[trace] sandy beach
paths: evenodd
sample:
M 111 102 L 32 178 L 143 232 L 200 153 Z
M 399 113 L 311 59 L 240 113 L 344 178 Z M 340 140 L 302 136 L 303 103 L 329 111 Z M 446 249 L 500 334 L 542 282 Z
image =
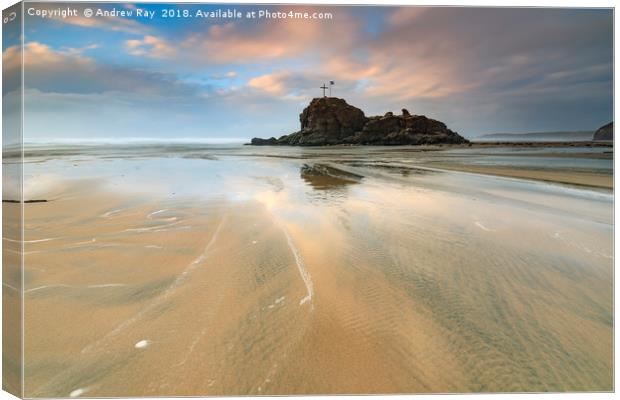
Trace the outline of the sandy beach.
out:
M 614 4 L 572 7 L 423 6 L 368 4 L 99 3 L 71 3 L 20 2 L 3 10 L 3 390 L 22 398 L 80 398 L 368 395 L 614 392 L 614 81 Z
M 21 208 L 20 204 L 13 204 L 3 203 L 2 215 L 3 219 L 3 251 L 2 268 L 3 280 L 2 295 L 3 309 L 2 320 L 3 326 L 8 326 L 12 328 L 3 330 L 3 384 L 6 389 L 18 393 L 22 377 L 21 372 L 21 362 L 22 356 L 20 343 L 22 335 L 21 320 L 22 299 L 21 294 L 21 267 L 20 256 L 21 248 L 20 244 L 21 240 L 20 234 Z M 4 166 L 6 172 L 8 168 Z
M 607 165 L 611 165 L 613 161 L 613 146 L 608 143 L 588 142 L 544 143 L 529 142 L 523 143 L 491 143 L 479 142 L 467 147 L 469 152 L 468 157 L 445 158 L 438 160 L 431 158 L 427 159 L 427 165 L 433 168 L 524 179 L 547 182 L 596 188 L 613 189 L 613 175 Z M 474 163 L 469 162 L 474 157 L 489 158 L 496 158 L 490 162 Z M 522 163 L 510 163 L 516 157 L 527 161 Z M 457 146 L 451 146 L 454 150 L 464 152 Z M 501 162 L 501 158 L 508 158 L 508 162 Z M 561 168 L 556 167 L 560 159 Z M 528 163 L 528 158 L 536 161 Z M 436 150 L 436 146 L 428 148 Z
M 567 172 L 559 171 L 549 171 L 537 169 L 521 169 L 512 167 L 490 166 L 456 165 L 433 164 L 435 168 L 451 170 L 517 178 L 548 182 L 600 188 L 613 189 L 613 175 L 588 172 L 574 171 Z
M 612 391 L 612 294 L 613 250 L 612 195 L 609 191 L 450 171 L 428 170 L 428 160 L 401 156 L 406 149 L 252 149 L 236 147 L 193 152 L 103 159 L 95 150 L 83 150 L 51 162 L 39 151 L 26 166 L 30 197 L 49 201 L 25 204 L 26 396 L 95 396 L 202 395 L 552 391 Z

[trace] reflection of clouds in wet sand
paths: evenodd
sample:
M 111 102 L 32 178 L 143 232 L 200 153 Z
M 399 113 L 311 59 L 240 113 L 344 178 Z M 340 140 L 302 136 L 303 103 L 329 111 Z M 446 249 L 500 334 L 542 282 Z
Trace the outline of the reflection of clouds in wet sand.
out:
M 300 176 L 303 180 L 312 190 L 306 191 L 308 198 L 312 201 L 327 203 L 332 203 L 344 200 L 347 194 L 348 186 L 360 183 L 363 178 L 363 176 L 348 172 L 332 166 L 318 163 L 312 164 L 305 164 L 300 167 Z
M 200 266 L 208 259 L 211 250 L 214 246 L 218 237 L 221 228 L 225 221 L 226 215 L 224 215 L 215 230 L 211 238 L 204 249 L 201 255 L 190 263 L 186 267 L 163 292 L 162 294 L 150 302 L 142 309 L 132 317 L 124 321 L 111 331 L 110 333 L 103 337 L 103 341 L 117 335 L 127 328 L 141 319 L 145 315 L 163 302 L 174 293 L 177 287 L 183 284 L 194 270 Z M 82 349 L 81 353 L 87 353 L 96 349 L 101 345 L 106 344 L 98 341 Z
M 318 190 L 329 190 L 329 189 L 342 187 L 347 185 L 359 183 L 363 177 L 328 165 L 320 164 L 304 164 L 300 169 L 300 177 L 312 187 Z
M 311 277 L 306 268 L 303 260 L 291 237 L 284 226 L 281 225 L 281 229 L 285 236 L 289 247 L 294 257 L 296 265 L 298 269 L 307 291 L 306 296 L 299 301 L 299 305 L 303 305 L 307 302 L 309 302 L 313 310 L 312 300 L 314 293 L 314 285 Z
M 270 314 L 288 309 L 284 300 L 287 296 L 310 299 L 311 281 L 300 279 L 304 261 L 291 251 L 295 245 L 288 241 L 282 227 L 265 218 L 258 212 L 258 218 L 245 218 L 257 212 L 250 210 L 247 215 L 225 218 L 221 212 L 216 213 L 217 220 L 207 219 L 211 232 L 202 254 L 181 270 L 166 262 L 166 256 L 158 263 L 148 264 L 149 257 L 143 252 L 133 259 L 141 265 L 140 269 L 123 273 L 107 271 L 118 278 L 143 280 L 157 270 L 164 272 L 169 266 L 177 270 L 175 279 L 146 298 L 127 298 L 122 304 L 116 300 L 123 292 L 97 293 L 93 285 L 64 287 L 69 290 L 79 290 L 79 303 L 73 303 L 74 296 L 64 292 L 33 297 L 34 293 L 46 291 L 38 285 L 29 295 L 32 322 L 41 321 L 41 315 L 35 311 L 43 306 L 73 308 L 76 322 L 88 320 L 109 327 L 92 332 L 90 327 L 66 320 L 45 323 L 84 332 L 79 342 L 85 343 L 80 351 L 76 345 L 63 347 L 66 351 L 64 358 L 74 365 L 51 376 L 40 371 L 51 351 L 47 346 L 42 359 L 36 361 L 39 353 L 29 352 L 34 393 L 53 393 L 78 396 L 87 393 L 114 393 L 149 392 L 149 385 L 159 383 L 151 392 L 163 385 L 173 385 L 170 393 L 179 393 L 177 372 L 185 374 L 187 368 L 195 369 L 196 361 L 192 357 L 202 358 L 206 351 L 213 359 L 208 368 L 217 379 L 209 379 L 207 387 L 217 390 L 217 383 L 228 378 L 218 376 L 224 374 L 233 377 L 240 367 L 235 363 L 221 372 L 221 362 L 231 357 L 217 355 L 223 348 L 233 355 L 253 341 L 269 343 L 280 336 L 271 339 L 270 326 L 261 327 Z M 156 379 L 144 379 L 144 387 L 132 381 L 133 390 L 118 383 L 117 367 L 129 364 L 130 376 L 135 376 L 136 370 L 145 367 L 129 352 L 130 347 L 154 354 L 148 365 L 163 357 L 177 359 L 176 364 L 189 366 L 173 371 L 176 375 L 167 379 L 165 370 L 152 372 Z M 122 228 L 136 220 L 127 219 L 116 223 L 118 235 L 141 241 L 151 241 L 163 232 L 128 232 Z M 76 253 L 67 258 L 66 253 L 49 251 L 48 260 L 59 256 L 61 260 L 97 259 L 104 249 L 89 249 L 89 252 Z M 85 302 L 95 309 L 94 316 L 82 315 L 78 304 Z M 84 278 L 95 277 L 106 272 L 92 268 L 81 273 Z M 236 328 L 239 324 L 256 326 L 236 339 L 245 330 Z M 256 221 L 245 235 L 240 233 L 251 219 Z M 239 363 L 248 363 L 243 352 L 235 356 Z M 280 261 L 273 251 L 279 240 L 281 252 Z M 200 227 L 204 224 L 197 215 L 191 225 Z M 263 387 L 265 383 L 253 385 L 249 379 L 247 389 Z M 266 354 L 262 349 L 252 357 L 258 360 Z M 101 321 L 96 315 L 109 314 L 108 321 Z M 267 292 L 258 298 L 253 296 L 262 292 L 256 288 L 264 287 Z M 143 213 L 145 223 L 152 212 L 147 209 Z M 257 241 L 255 246 L 247 247 L 250 238 Z M 37 264 L 37 255 L 31 255 L 31 264 Z M 272 357 L 282 358 L 282 351 L 277 351 Z M 193 381 L 183 378 L 188 389 Z M 169 243 L 168 248 L 173 249 L 182 247 Z M 290 282 L 276 283 L 287 276 Z M 222 234 L 225 245 L 216 240 Z M 207 331 L 213 335 L 203 342 Z M 109 286 L 108 290 L 119 290 L 123 288 Z M 222 387 L 235 387 L 232 381 Z M 245 255 L 234 255 L 244 248 Z M 33 335 L 30 344 L 39 342 Z M 183 327 L 182 335 L 174 326 Z M 68 337 L 55 338 L 63 343 Z M 282 276 L 282 267 L 290 271 Z M 243 342 L 228 346 L 237 339 Z M 269 270 L 273 277 L 265 280 Z M 34 383 L 39 379 L 43 379 L 40 386 Z M 105 384 L 106 378 L 116 383 Z M 192 344 L 185 350 L 181 348 L 186 344 Z M 296 340 L 297 334 L 292 334 L 291 340 Z M 193 236 L 201 230 L 194 228 Z M 40 274 L 36 279 L 45 280 Z M 95 339 L 85 341 L 88 336 Z

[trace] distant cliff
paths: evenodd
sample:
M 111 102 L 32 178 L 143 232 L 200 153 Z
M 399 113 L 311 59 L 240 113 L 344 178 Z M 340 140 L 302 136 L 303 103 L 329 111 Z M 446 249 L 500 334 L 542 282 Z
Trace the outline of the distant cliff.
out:
M 593 136 L 593 140 L 598 141 L 613 141 L 613 122 L 611 122 L 601 127 L 595 132 Z
M 382 116 L 366 117 L 363 111 L 346 103 L 344 99 L 329 97 L 313 99 L 300 115 L 301 130 L 297 132 L 277 138 L 273 137 L 268 139 L 255 138 L 251 140 L 251 145 L 284 145 L 315 146 L 344 144 L 367 145 L 410 145 L 452 143 L 468 143 L 466 139 L 446 127 L 444 123 L 426 117 L 422 115 L 412 115 L 404 108 L 401 115 L 394 115 L 391 111 Z

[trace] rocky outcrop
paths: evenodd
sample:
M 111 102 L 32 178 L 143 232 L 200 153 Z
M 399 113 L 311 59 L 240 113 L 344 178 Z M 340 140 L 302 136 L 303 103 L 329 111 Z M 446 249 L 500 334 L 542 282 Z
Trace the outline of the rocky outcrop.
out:
M 297 132 L 277 138 L 262 139 L 258 138 L 252 139 L 251 145 L 286 145 L 315 146 L 345 144 L 368 145 L 409 145 L 447 143 L 465 143 L 469 141 L 447 128 L 442 122 L 431 119 L 421 115 L 412 115 L 404 108 L 401 115 L 394 115 L 391 111 L 382 116 L 366 117 L 363 111 L 346 103 L 345 99 L 335 98 L 314 98 L 300 115 L 301 130 Z
M 593 138 L 594 141 L 613 141 L 613 122 L 611 122 L 601 127 L 594 133 Z

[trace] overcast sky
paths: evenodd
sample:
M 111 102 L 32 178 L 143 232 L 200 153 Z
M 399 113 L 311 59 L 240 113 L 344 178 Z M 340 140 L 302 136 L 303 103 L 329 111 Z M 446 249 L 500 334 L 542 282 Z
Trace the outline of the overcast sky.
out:
M 162 4 L 137 5 L 107 4 L 99 7 L 133 10 L 137 7 L 156 11 L 156 19 L 83 17 L 83 4 L 78 8 L 80 16 L 66 19 L 27 17 L 25 32 L 25 140 L 120 138 L 239 138 L 279 136 L 299 129 L 298 114 L 313 97 L 321 96 L 320 85 L 334 79 L 334 94 L 372 115 L 408 108 L 410 112 L 441 120 L 452 129 L 468 137 L 497 132 L 592 130 L 612 119 L 613 23 L 611 10 L 442 8 L 334 7 L 283 6 L 279 10 L 332 12 L 332 20 L 257 20 L 161 19 Z M 2 56 L 9 74 L 18 72 L 16 38 L 6 37 Z M 5 102 L 15 100 L 15 88 L 5 84 Z M 215 9 L 219 6 L 184 5 L 189 11 Z M 236 8 L 242 11 L 279 8 L 255 5 Z M 47 3 L 42 8 L 64 7 Z

